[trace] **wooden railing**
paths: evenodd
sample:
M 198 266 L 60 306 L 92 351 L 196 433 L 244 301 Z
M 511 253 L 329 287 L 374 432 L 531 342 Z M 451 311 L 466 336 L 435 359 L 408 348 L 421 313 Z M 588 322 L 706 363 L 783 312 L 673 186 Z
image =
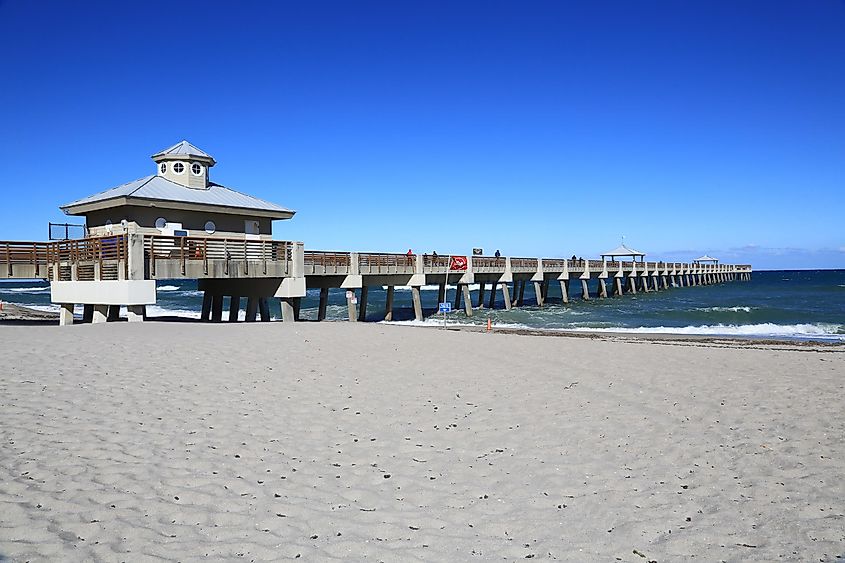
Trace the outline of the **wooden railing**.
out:
M 415 267 L 416 256 L 396 253 L 358 253 L 358 263 L 359 267 L 372 268 L 400 268 Z
M 351 264 L 351 253 L 346 252 L 324 251 L 306 251 L 304 254 L 304 262 L 305 266 L 317 266 L 333 268 L 349 268 Z
M 7 277 L 13 277 L 13 265 L 31 265 L 35 267 L 36 276 L 40 275 L 41 266 L 46 268 L 50 262 L 51 250 L 51 243 L 37 242 L 5 241 L 0 244 L 0 259 L 5 263 L 7 270 Z
M 504 269 L 506 262 L 506 257 L 477 256 L 472 257 L 473 268 L 479 268 Z
M 178 260 L 181 274 L 185 275 L 189 264 L 203 263 L 203 273 L 208 274 L 209 262 L 217 260 L 224 262 L 224 274 L 228 275 L 230 262 L 242 262 L 245 275 L 250 273 L 250 263 L 258 263 L 266 275 L 268 262 L 289 262 L 292 258 L 292 244 L 287 241 L 234 239 L 198 237 L 180 237 L 160 235 L 144 235 L 144 254 L 149 263 L 150 275 L 156 277 L 156 263 L 163 260 Z M 288 267 L 283 270 L 287 273 Z

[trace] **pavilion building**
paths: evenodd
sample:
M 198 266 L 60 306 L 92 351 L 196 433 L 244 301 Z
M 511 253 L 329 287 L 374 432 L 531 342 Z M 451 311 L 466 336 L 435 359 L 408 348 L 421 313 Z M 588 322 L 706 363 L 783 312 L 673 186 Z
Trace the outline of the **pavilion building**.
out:
M 156 173 L 61 206 L 64 214 L 85 217 L 87 236 L 104 236 L 132 231 L 144 234 L 159 234 L 173 236 L 194 236 L 267 240 L 272 239 L 272 221 L 292 219 L 294 211 L 210 181 L 209 171 L 217 163 L 213 157 L 184 140 L 153 155 Z

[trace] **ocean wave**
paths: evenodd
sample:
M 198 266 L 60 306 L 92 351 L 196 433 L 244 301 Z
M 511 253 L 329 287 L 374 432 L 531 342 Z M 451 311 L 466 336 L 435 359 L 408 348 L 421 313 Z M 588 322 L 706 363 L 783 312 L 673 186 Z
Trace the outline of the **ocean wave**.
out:
M 679 327 L 606 327 L 600 328 L 580 327 L 573 330 L 589 332 L 609 332 L 651 334 L 677 334 L 727 336 L 802 338 L 845 341 L 845 325 L 829 324 L 803 324 L 781 325 L 770 323 L 743 325 L 726 325 L 722 324 Z
M 5 288 L 3 288 L 0 292 L 5 293 L 28 293 L 33 294 L 50 293 L 50 287 L 48 286 L 44 287 L 40 286 L 34 287 Z
M 164 307 L 157 305 L 147 305 L 146 309 L 148 317 L 174 317 L 194 319 L 199 319 L 201 314 L 199 310 L 190 309 L 170 308 Z M 229 316 L 228 309 L 224 309 L 221 316 L 222 322 L 228 322 Z M 246 317 L 245 309 L 241 308 L 238 315 L 238 321 L 244 321 Z M 277 316 L 271 314 L 271 321 L 278 320 Z
M 174 291 L 179 291 L 182 289 L 178 286 L 170 285 L 164 285 L 156 288 L 157 291 L 167 292 Z
M 420 287 L 421 291 L 435 291 L 439 290 L 439 284 L 430 284 L 428 285 L 424 285 Z M 411 291 L 412 287 L 410 286 L 394 286 L 395 291 Z M 476 283 L 474 284 L 467 284 L 470 291 L 479 291 L 480 285 Z M 454 290 L 458 286 L 450 284 L 445 288 L 448 290 Z M 387 286 L 382 286 L 382 289 L 387 290 Z M 487 289 L 489 290 L 489 286 Z
M 711 307 L 695 308 L 696 311 L 713 312 L 743 312 L 750 313 L 754 308 L 747 306 L 736 306 L 734 307 Z

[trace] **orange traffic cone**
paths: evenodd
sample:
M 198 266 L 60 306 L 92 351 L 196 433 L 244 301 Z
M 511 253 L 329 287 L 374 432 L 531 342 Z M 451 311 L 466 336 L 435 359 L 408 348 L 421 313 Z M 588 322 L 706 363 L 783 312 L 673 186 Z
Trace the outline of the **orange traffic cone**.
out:
M 488 317 L 487 322 L 487 330 L 486 330 L 488 333 L 492 331 L 492 321 L 490 317 Z

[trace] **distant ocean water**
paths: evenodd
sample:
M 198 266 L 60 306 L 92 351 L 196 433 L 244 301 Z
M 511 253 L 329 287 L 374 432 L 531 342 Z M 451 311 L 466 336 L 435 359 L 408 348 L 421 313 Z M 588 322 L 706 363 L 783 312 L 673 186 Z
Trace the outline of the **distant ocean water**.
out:
M 485 325 L 489 316 L 495 326 L 531 329 L 691 334 L 821 340 L 845 342 L 845 270 L 757 271 L 750 282 L 730 282 L 713 286 L 701 286 L 586 301 L 580 300 L 580 285 L 575 279 L 571 284 L 569 305 L 561 304 L 559 285 L 551 283 L 549 302 L 542 308 L 536 307 L 532 284 L 526 284 L 525 307 L 503 310 L 501 291 L 497 294 L 496 309 L 476 309 L 471 319 L 456 310 L 447 317 L 450 324 Z M 157 283 L 157 305 L 148 307 L 148 314 L 198 318 L 202 299 L 194 280 L 165 280 Z M 49 284 L 39 281 L 0 282 L 0 300 L 43 310 L 59 310 L 50 301 Z M 443 316 L 429 316 L 421 323 L 414 321 L 409 288 L 398 288 L 395 295 L 394 322 L 401 324 L 440 324 Z M 369 289 L 368 321 L 382 319 L 386 292 L 381 286 Z M 327 320 L 342 320 L 346 318 L 345 290 L 331 290 L 327 315 Z M 308 290 L 301 309 L 302 319 L 316 319 L 319 295 L 319 290 Z M 437 286 L 425 286 L 422 293 L 424 307 L 430 315 L 437 307 Z M 280 317 L 280 306 L 275 301 L 271 310 L 274 319 Z M 447 295 L 454 302 L 455 289 L 451 288 Z M 475 301 L 477 288 L 471 285 Z M 224 306 L 224 320 L 228 309 L 227 302 Z

